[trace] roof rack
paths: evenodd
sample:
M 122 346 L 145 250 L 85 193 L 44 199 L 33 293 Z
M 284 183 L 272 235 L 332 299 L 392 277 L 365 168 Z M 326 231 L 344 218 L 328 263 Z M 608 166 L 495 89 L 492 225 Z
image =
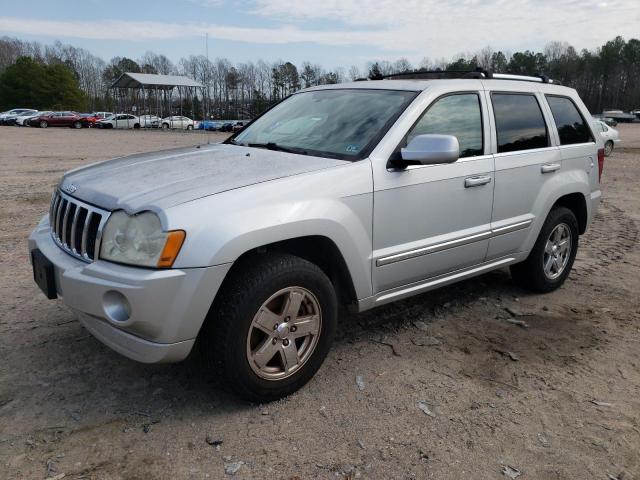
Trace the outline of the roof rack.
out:
M 410 79 L 421 79 L 425 80 L 444 79 L 485 79 L 508 80 L 535 82 L 560 85 L 560 83 L 542 74 L 530 75 L 522 75 L 498 73 L 493 73 L 492 71 L 479 68 L 475 70 L 417 70 L 380 76 L 379 79 L 393 80 Z

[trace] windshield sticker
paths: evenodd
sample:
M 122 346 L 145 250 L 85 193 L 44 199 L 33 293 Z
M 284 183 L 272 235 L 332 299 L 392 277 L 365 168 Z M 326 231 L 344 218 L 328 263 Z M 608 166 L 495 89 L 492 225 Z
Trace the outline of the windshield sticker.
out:
M 361 148 L 357 145 L 350 144 L 346 146 L 345 151 L 351 153 L 357 153 L 360 149 Z

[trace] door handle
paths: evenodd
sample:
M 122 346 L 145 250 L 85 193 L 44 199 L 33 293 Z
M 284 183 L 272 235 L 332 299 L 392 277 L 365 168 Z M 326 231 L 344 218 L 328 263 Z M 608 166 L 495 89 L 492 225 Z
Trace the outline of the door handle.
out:
M 487 184 L 491 182 L 491 176 L 472 176 L 474 177 L 470 177 L 466 178 L 464 184 L 466 189 L 467 188 L 474 187 L 483 185 Z
M 546 173 L 550 173 L 558 170 L 562 167 L 561 166 L 560 164 L 543 164 L 541 168 L 541 173 L 545 174 Z

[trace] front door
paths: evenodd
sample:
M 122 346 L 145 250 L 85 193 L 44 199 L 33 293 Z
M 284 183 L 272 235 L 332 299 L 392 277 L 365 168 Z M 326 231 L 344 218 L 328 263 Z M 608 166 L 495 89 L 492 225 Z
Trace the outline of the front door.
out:
M 488 136 L 482 126 L 488 124 L 486 100 L 479 90 L 449 94 L 434 100 L 410 130 L 398 148 L 405 146 L 417 134 L 445 134 L 457 136 L 460 146 L 460 160 L 450 164 L 410 166 L 403 170 L 385 169 L 374 169 L 373 288 L 376 293 L 481 263 L 485 257 L 489 239 L 493 196 L 493 157 L 488 152 Z

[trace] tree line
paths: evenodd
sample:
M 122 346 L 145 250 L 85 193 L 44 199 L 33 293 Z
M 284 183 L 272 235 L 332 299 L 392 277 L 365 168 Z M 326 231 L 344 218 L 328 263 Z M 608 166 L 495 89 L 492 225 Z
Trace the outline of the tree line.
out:
M 175 98 L 171 107 L 201 119 L 206 113 L 215 118 L 246 118 L 256 116 L 274 103 L 300 89 L 316 85 L 338 83 L 421 69 L 434 70 L 471 70 L 483 68 L 502 73 L 527 74 L 544 74 L 576 89 L 590 110 L 595 113 L 607 109 L 640 109 L 640 40 L 617 37 L 594 50 L 577 50 L 567 43 L 551 42 L 540 53 L 528 50 L 510 53 L 486 47 L 477 52 L 458 55 L 451 59 L 424 59 L 415 66 L 404 57 L 394 61 L 375 61 L 363 66 L 355 65 L 328 70 L 320 65 L 307 62 L 297 66 L 290 61 L 232 63 L 228 58 L 209 59 L 202 55 L 189 55 L 174 63 L 164 55 L 149 51 L 139 58 L 115 57 L 107 62 L 87 50 L 58 42 L 48 45 L 3 36 L 0 40 L 0 109 L 22 106 L 28 107 L 85 110 L 112 110 L 118 106 L 109 87 L 124 72 L 185 75 L 204 84 L 203 92 L 189 102 L 179 106 Z

